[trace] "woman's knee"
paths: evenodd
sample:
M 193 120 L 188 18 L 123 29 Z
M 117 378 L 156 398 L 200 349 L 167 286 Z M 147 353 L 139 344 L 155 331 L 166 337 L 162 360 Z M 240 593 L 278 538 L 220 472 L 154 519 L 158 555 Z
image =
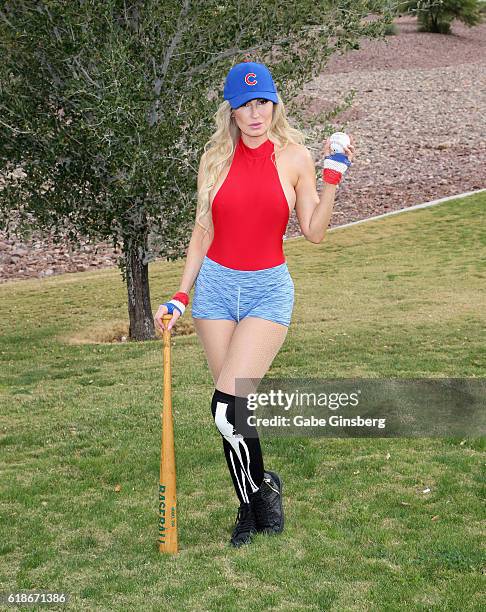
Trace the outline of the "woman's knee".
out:
M 234 395 L 226 393 L 216 388 L 213 394 L 211 405 L 211 407 L 213 418 L 218 429 L 223 436 L 228 436 L 233 434 L 234 419 L 235 411 L 235 402 L 236 398 Z
M 211 409 L 216 426 L 221 434 L 228 439 L 240 435 L 248 435 L 249 432 L 253 433 L 253 428 L 249 428 L 247 419 L 249 415 L 248 404 L 248 398 L 226 393 L 216 388 L 213 394 L 211 405 Z

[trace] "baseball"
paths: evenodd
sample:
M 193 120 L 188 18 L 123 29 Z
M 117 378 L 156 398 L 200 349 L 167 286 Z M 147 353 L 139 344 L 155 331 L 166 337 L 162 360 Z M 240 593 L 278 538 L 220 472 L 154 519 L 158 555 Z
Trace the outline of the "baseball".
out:
M 350 144 L 350 138 L 346 133 L 342 132 L 336 132 L 331 135 L 330 140 L 331 153 L 345 153 L 344 147 L 348 147 Z

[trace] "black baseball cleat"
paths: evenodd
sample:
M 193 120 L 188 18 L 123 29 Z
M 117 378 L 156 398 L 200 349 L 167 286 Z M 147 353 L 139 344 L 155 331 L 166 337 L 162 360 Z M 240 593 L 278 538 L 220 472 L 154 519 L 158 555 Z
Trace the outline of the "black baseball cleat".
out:
M 253 510 L 251 504 L 242 502 L 239 507 L 237 516 L 235 522 L 235 527 L 232 534 L 230 542 L 234 547 L 239 547 L 242 545 L 250 543 L 253 535 L 257 532 L 255 520 L 255 515 Z
M 267 470 L 264 474 L 264 479 L 261 486 L 255 493 L 250 496 L 251 503 L 255 516 L 256 527 L 258 532 L 270 534 L 277 534 L 283 532 L 284 522 L 284 518 L 282 498 L 282 482 L 278 474 Z

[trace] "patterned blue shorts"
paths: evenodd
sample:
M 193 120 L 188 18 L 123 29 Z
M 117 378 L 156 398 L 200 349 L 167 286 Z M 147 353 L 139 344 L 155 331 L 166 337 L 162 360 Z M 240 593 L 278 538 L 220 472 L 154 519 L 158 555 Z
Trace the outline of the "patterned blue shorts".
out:
M 238 322 L 248 316 L 257 317 L 269 320 L 289 326 L 291 319 L 294 301 L 294 284 L 286 262 L 274 267 L 251 271 L 239 270 L 226 267 L 205 256 L 196 280 L 192 306 L 192 318 L 211 319 L 226 319 Z

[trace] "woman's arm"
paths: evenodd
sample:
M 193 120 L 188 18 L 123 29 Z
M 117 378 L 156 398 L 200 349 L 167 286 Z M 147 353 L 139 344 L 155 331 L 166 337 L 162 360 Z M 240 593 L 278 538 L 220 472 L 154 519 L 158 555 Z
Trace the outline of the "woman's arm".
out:
M 296 214 L 303 234 L 308 241 L 318 244 L 324 239 L 333 210 L 337 185 L 324 182 L 320 195 L 317 193 L 316 182 L 315 165 L 309 150 L 302 146 L 297 156 L 299 177 L 295 188 L 296 196 Z M 328 138 L 324 148 L 324 155 L 329 155 L 331 150 Z M 353 153 L 353 148 L 351 144 L 345 151 L 350 161 Z
M 179 291 L 189 294 L 201 267 L 204 258 L 208 250 L 213 238 L 212 224 L 208 235 L 203 228 L 197 224 L 195 225 L 189 245 L 186 252 L 186 261 L 179 287 Z M 207 220 L 203 218 L 203 223 Z
M 178 291 L 169 302 L 160 305 L 154 318 L 155 324 L 162 331 L 165 329 L 170 330 L 184 311 L 189 300 L 188 296 L 201 267 L 204 257 L 213 239 L 213 228 L 211 210 L 209 210 L 201 221 L 208 229 L 207 233 L 196 221 L 189 245 L 186 252 L 186 261 Z M 172 315 L 171 319 L 166 327 L 163 320 L 163 316 L 170 311 Z M 201 182 L 201 163 L 200 163 L 197 182 L 199 190 Z M 200 211 L 199 204 L 196 208 L 196 219 Z M 183 293 L 188 295 L 177 295 Z
M 179 291 L 189 294 L 201 267 L 204 258 L 212 242 L 214 234 L 211 211 L 210 208 L 205 216 L 200 221 L 208 228 L 208 232 L 196 221 L 194 227 L 189 245 L 186 251 L 186 261 L 179 287 Z M 200 162 L 197 185 L 199 190 L 201 182 L 201 164 Z M 200 212 L 198 205 L 196 213 L 196 220 Z

